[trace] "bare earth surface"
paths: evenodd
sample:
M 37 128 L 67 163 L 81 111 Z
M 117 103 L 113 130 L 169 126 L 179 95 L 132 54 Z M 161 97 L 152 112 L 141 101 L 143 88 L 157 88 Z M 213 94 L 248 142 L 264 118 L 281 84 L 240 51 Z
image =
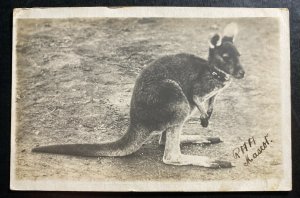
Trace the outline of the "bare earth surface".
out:
M 282 167 L 280 135 L 280 84 L 278 42 L 279 35 L 276 21 L 269 19 L 243 19 L 235 20 L 197 19 L 105 19 L 39 20 L 19 20 L 18 25 L 17 60 L 18 77 L 17 92 L 16 173 L 18 179 L 34 180 L 51 179 L 104 181 L 113 180 L 159 180 L 163 181 L 178 180 L 224 180 L 239 179 L 246 180 L 260 178 L 278 178 L 282 176 Z M 227 169 L 209 169 L 193 166 L 185 166 L 181 167 L 166 165 L 162 163 L 163 147 L 158 145 L 158 136 L 153 138 L 136 153 L 126 157 L 102 157 L 96 158 L 76 157 L 31 153 L 31 149 L 39 145 L 78 143 L 96 143 L 119 138 L 126 130 L 129 120 L 129 107 L 132 90 L 136 77 L 143 67 L 160 56 L 184 52 L 194 54 L 206 58 L 208 54 L 208 39 L 211 33 L 222 30 L 225 25 L 232 21 L 238 22 L 240 31 L 235 43 L 241 54 L 241 60 L 246 72 L 245 79 L 237 80 L 219 96 L 208 128 L 202 128 L 197 115 L 187 122 L 184 128 L 185 134 L 201 134 L 207 137 L 220 137 L 224 142 L 208 146 L 200 145 L 182 145 L 183 153 L 208 156 L 233 162 L 236 167 Z M 272 141 L 266 150 L 248 166 L 244 166 L 245 158 L 242 154 L 240 159 L 234 159 L 232 152 L 234 148 L 240 146 L 251 137 L 255 137 L 256 145 L 248 150 L 249 157 L 261 145 L 267 132 Z

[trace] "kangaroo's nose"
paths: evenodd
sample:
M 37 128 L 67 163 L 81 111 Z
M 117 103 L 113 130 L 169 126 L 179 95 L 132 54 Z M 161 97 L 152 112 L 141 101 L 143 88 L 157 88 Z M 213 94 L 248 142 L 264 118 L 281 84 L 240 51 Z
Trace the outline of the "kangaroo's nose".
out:
M 245 73 L 246 72 L 242 69 L 238 71 L 235 76 L 237 79 L 240 79 L 244 77 Z
M 239 70 L 237 74 L 237 76 L 239 79 L 244 77 L 245 73 L 245 71 L 243 70 Z

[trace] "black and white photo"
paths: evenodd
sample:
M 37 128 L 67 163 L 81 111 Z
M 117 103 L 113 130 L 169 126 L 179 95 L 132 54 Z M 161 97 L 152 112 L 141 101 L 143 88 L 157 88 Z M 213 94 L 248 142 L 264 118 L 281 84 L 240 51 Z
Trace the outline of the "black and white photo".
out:
M 274 191 L 291 189 L 291 158 L 289 30 L 288 11 L 283 9 L 227 8 L 157 8 L 153 7 L 127 8 L 104 8 L 79 8 L 15 9 L 14 14 L 12 122 L 11 189 L 16 190 L 118 191 Z

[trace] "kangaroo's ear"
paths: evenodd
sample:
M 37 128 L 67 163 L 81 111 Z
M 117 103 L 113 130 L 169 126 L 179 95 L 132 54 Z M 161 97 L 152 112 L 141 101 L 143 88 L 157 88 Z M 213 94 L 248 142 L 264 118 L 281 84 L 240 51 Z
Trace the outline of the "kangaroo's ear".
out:
M 220 34 L 217 33 L 213 35 L 210 40 L 209 43 L 210 48 L 215 48 L 216 46 L 220 46 L 221 44 L 221 38 Z
M 227 41 L 234 42 L 234 40 L 236 36 L 238 33 L 238 27 L 236 23 L 231 23 L 227 25 L 224 29 L 223 35 L 222 42 Z

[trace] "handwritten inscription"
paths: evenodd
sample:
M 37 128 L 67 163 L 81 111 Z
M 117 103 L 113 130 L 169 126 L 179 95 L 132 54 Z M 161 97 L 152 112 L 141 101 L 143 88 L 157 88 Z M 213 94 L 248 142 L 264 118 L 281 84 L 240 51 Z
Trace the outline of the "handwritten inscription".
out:
M 250 138 L 240 146 L 233 149 L 233 157 L 236 159 L 243 157 L 245 158 L 244 166 L 248 166 L 249 165 L 265 151 L 269 146 L 272 141 L 273 140 L 270 140 L 268 135 L 267 133 L 264 137 L 264 139 L 261 143 L 257 145 L 256 142 L 255 138 L 253 137 Z M 256 151 L 252 153 L 250 153 L 250 147 L 251 148 L 254 148 L 255 146 L 256 150 Z M 254 149 L 251 149 L 252 150 Z

